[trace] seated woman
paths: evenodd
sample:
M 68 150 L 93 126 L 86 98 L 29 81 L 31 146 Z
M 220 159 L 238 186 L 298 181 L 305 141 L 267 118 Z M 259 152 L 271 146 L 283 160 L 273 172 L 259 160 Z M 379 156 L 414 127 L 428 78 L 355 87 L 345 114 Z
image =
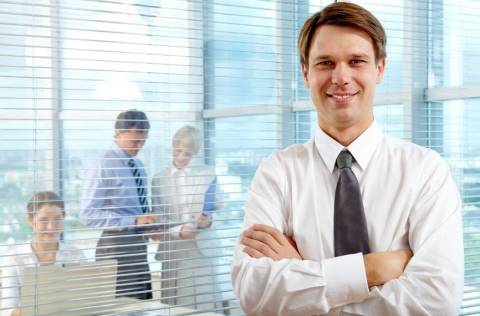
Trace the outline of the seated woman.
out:
M 65 215 L 64 202 L 56 193 L 49 191 L 35 193 L 27 205 L 27 217 L 29 225 L 32 227 L 33 235 L 31 241 L 11 247 L 11 251 L 6 257 L 2 266 L 1 311 L 1 316 L 21 316 L 21 311 L 19 307 L 20 289 L 20 283 L 21 277 L 24 267 L 47 265 L 77 264 L 85 259 L 81 250 L 64 244 L 60 239 L 64 226 L 64 219 Z
M 170 167 L 155 175 L 152 181 L 152 210 L 160 216 L 160 222 L 167 223 L 172 227 L 161 236 L 155 259 L 162 261 L 161 280 L 161 292 L 162 302 L 171 305 L 179 305 L 200 310 L 215 309 L 222 299 L 217 289 L 215 275 L 215 263 L 199 245 L 198 236 L 207 234 L 213 222 L 212 212 L 219 207 L 216 191 L 216 179 L 214 167 L 210 166 L 192 164 L 192 160 L 198 154 L 201 144 L 200 130 L 192 126 L 184 126 L 177 131 L 172 140 L 172 162 Z

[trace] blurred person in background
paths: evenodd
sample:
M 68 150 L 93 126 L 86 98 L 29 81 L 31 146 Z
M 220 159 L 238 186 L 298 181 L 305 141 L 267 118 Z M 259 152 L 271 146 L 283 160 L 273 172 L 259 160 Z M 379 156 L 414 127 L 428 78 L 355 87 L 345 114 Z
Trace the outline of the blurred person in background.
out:
M 62 242 L 61 237 L 64 227 L 65 211 L 64 206 L 64 202 L 59 195 L 51 191 L 43 191 L 34 194 L 27 205 L 27 220 L 33 231 L 33 237 L 29 242 L 11 247 L 10 251 L 4 260 L 2 271 L 1 316 L 21 316 L 21 311 L 19 305 L 21 282 L 21 277 L 25 267 L 33 267 L 47 265 L 53 265 L 78 264 L 85 260 L 85 258 L 81 250 Z
M 115 139 L 112 147 L 91 165 L 86 170 L 82 201 L 81 220 L 87 226 L 93 228 L 99 228 L 104 229 L 96 247 L 96 260 L 117 259 L 117 296 L 124 296 L 143 300 L 152 298 L 151 278 L 147 255 L 147 248 L 148 238 L 155 236 L 150 234 L 155 229 L 156 217 L 150 214 L 150 210 L 147 198 L 147 176 L 142 162 L 136 157 L 144 145 L 149 133 L 150 123 L 145 113 L 137 110 L 129 110 L 119 114 L 116 119 L 115 126 Z
M 161 283 L 161 294 L 163 303 L 174 305 L 183 305 L 197 309 L 214 309 L 221 299 L 216 292 L 215 265 L 199 245 L 200 236 L 206 235 L 213 222 L 212 214 L 219 206 L 217 198 L 217 178 L 213 167 L 202 165 L 193 165 L 192 161 L 199 152 L 202 140 L 199 130 L 195 127 L 187 125 L 179 129 L 172 138 L 172 161 L 171 165 L 153 177 L 151 189 L 152 193 L 152 208 L 154 213 L 159 214 L 161 223 L 167 223 L 170 228 L 161 237 L 157 252 L 156 259 L 162 262 Z

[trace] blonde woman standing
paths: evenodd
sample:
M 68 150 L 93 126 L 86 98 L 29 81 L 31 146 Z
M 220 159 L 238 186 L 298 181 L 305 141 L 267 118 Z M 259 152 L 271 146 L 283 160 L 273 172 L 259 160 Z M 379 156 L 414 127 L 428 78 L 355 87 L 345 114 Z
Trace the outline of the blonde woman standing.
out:
M 166 223 L 171 227 L 161 237 L 156 256 L 157 260 L 162 261 L 161 284 L 161 289 L 162 302 L 173 305 L 182 305 L 199 310 L 212 309 L 220 305 L 221 297 L 216 291 L 214 263 L 204 254 L 198 245 L 197 239 L 201 238 L 203 232 L 211 228 L 212 222 L 212 212 L 218 205 L 216 201 L 216 179 L 214 168 L 203 165 L 191 165 L 192 160 L 199 153 L 201 142 L 200 130 L 192 126 L 184 126 L 175 133 L 172 142 L 172 165 L 155 175 L 152 181 L 152 208 L 154 212 L 160 215 L 160 222 Z

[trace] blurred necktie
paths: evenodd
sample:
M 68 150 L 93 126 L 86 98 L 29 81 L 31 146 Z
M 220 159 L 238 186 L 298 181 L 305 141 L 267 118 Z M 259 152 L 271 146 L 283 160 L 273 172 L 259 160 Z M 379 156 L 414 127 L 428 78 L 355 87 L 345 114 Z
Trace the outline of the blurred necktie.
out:
M 334 210 L 334 242 L 335 256 L 341 256 L 361 252 L 365 254 L 370 252 L 368 237 L 368 233 L 361 194 L 358 181 L 351 168 L 353 160 L 353 157 L 348 150 L 343 150 L 339 155 L 336 161 L 336 165 L 340 173 L 336 188 Z
M 137 167 L 135 162 L 133 158 L 128 159 L 128 164 L 132 171 L 135 180 L 137 191 L 137 193 L 142 210 L 143 213 L 148 213 L 149 211 L 147 201 L 146 191 L 144 183 L 139 170 Z

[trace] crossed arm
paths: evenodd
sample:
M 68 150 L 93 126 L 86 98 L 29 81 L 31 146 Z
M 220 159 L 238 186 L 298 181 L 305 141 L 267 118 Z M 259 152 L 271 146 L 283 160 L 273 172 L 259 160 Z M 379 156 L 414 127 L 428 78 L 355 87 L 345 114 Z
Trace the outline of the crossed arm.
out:
M 269 258 L 277 261 L 283 259 L 294 259 L 303 260 L 293 239 L 283 234 L 275 228 L 266 225 L 256 224 L 243 232 L 241 242 L 245 247 L 243 251 L 253 258 Z M 371 253 L 363 256 L 367 281 L 369 287 L 381 285 L 391 280 L 399 277 L 403 272 L 406 266 L 413 254 L 410 250 L 401 250 L 397 251 Z
M 430 179 L 421 189 L 409 215 L 407 238 L 409 247 L 414 253 L 407 251 L 377 252 L 366 255 L 357 254 L 318 260 L 303 259 L 294 242 L 287 237 L 293 234 L 289 209 L 290 203 L 286 185 L 277 180 L 276 174 L 282 167 L 269 161 L 272 167 L 260 168 L 251 186 L 245 208 L 245 228 L 235 252 L 232 265 L 232 281 L 235 292 L 245 313 L 249 315 L 278 315 L 291 316 L 328 314 L 333 309 L 340 308 L 346 312 L 362 315 L 457 315 L 461 300 L 463 287 L 463 256 L 460 199 L 446 165 L 432 164 L 424 178 Z M 302 243 L 302 249 L 309 246 Z

